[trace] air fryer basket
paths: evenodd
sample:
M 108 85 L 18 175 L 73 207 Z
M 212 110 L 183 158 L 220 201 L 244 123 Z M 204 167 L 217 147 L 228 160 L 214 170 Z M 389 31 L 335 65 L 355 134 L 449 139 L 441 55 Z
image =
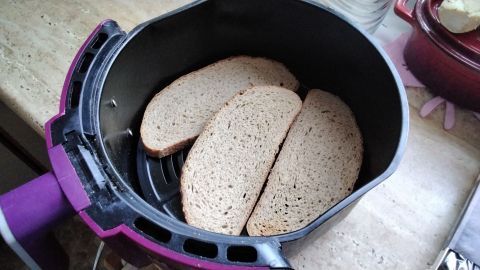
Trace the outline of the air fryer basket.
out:
M 387 178 L 397 167 L 405 146 L 408 129 L 408 107 L 403 87 L 396 72 L 385 54 L 363 32 L 317 4 L 307 1 L 285 0 L 211 0 L 196 2 L 140 25 L 126 36 L 114 22 L 105 24 L 109 31 L 101 31 L 97 39 L 105 39 L 102 49 L 87 51 L 81 58 L 88 62 L 81 75 L 72 74 L 66 116 L 53 124 L 52 136 L 55 143 L 68 141 L 72 149 L 70 158 L 89 196 L 91 204 L 81 216 L 93 227 L 106 231 L 123 224 L 136 233 L 172 251 L 202 260 L 228 265 L 285 267 L 290 266 L 281 251 L 281 243 L 299 239 L 318 228 L 318 232 L 325 230 L 335 219 L 346 214 L 361 196 Z M 140 143 L 139 128 L 145 107 L 153 96 L 177 77 L 216 61 L 234 55 L 246 55 L 267 57 L 284 63 L 301 82 L 303 95 L 308 88 L 319 88 L 336 94 L 349 105 L 355 115 L 364 139 L 364 156 L 360 175 L 352 194 L 340 202 L 302 230 L 270 237 L 228 236 L 209 232 L 189 226 L 184 221 L 178 193 L 178 178 L 188 149 L 161 159 L 146 156 Z M 142 249 L 120 253 L 127 259 L 148 258 L 156 253 L 143 245 Z M 123 245 L 123 240 L 114 239 L 111 245 Z M 80 124 L 68 124 L 78 117 Z

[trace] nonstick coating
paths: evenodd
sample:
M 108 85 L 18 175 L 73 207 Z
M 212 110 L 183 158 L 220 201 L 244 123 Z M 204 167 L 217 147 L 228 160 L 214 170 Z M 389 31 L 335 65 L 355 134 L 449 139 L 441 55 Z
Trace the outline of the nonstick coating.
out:
M 322 89 L 337 95 L 351 107 L 364 138 L 364 157 L 360 175 L 352 194 L 303 230 L 278 236 L 279 241 L 295 240 L 312 231 L 338 212 L 355 202 L 364 194 L 389 176 L 397 166 L 405 145 L 408 128 L 408 108 L 403 87 L 385 53 L 373 44 L 365 34 L 327 10 L 306 1 L 282 0 L 238 0 L 220 1 L 198 1 L 183 10 L 147 22 L 134 29 L 113 56 L 110 66 L 106 67 L 106 75 L 98 105 L 99 128 L 102 138 L 104 154 L 109 164 L 113 167 L 120 186 L 128 186 L 145 200 L 141 201 L 130 195 L 123 200 L 132 200 L 138 205 L 149 203 L 158 208 L 145 193 L 140 184 L 139 177 L 147 172 L 137 165 L 140 125 L 145 107 L 153 96 L 167 85 L 180 76 L 226 57 L 237 55 L 246 55 L 267 57 L 284 63 L 305 87 Z M 156 211 L 142 205 L 142 214 L 169 228 L 186 228 L 199 235 L 198 231 L 181 223 L 182 219 L 178 211 L 165 218 L 155 218 Z M 214 242 L 221 235 L 207 234 Z M 110 106 L 113 99 L 116 106 Z M 121 134 L 133 134 L 128 137 Z

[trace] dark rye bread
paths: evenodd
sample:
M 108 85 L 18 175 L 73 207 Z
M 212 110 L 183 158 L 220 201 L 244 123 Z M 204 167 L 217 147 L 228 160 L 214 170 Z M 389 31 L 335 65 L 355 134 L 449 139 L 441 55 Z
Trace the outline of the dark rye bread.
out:
M 362 137 L 350 108 L 336 96 L 320 90 L 310 90 L 305 100 L 301 111 L 291 128 L 271 172 L 265 189 L 247 223 L 247 232 L 252 236 L 281 234 L 297 230 L 304 227 L 334 205 L 351 193 L 354 184 L 358 176 L 362 161 L 363 152 Z
M 182 169 L 181 180 L 181 190 L 183 209 L 187 223 L 193 226 L 214 232 L 233 235 L 239 235 L 245 225 L 257 199 L 271 167 L 290 126 L 301 109 L 301 100 L 295 93 L 284 88 L 273 86 L 257 86 L 238 94 L 225 105 L 209 122 L 194 144 Z
M 255 86 L 264 85 L 277 85 L 295 91 L 297 90 L 299 83 L 283 64 L 264 58 L 244 56 L 237 56 L 222 60 L 183 76 L 173 82 L 154 97 L 148 105 L 144 114 L 140 130 L 142 142 L 147 153 L 152 156 L 162 157 L 173 153 L 192 143 L 203 129 L 206 123 L 225 103 L 242 90 Z

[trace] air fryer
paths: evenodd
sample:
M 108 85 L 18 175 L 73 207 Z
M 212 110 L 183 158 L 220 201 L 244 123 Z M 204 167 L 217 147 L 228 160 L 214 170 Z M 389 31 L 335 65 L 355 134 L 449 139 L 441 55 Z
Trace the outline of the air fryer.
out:
M 405 147 L 408 128 L 408 106 L 403 86 L 393 65 L 380 47 L 366 34 L 337 14 L 316 3 L 296 0 L 202 0 L 143 23 L 127 34 L 114 21 L 106 20 L 93 31 L 74 59 L 63 88 L 59 114 L 46 124 L 47 145 L 53 171 L 30 182 L 0 197 L 0 225 L 3 237 L 29 266 L 48 269 L 65 268 L 69 261 L 49 230 L 60 221 L 76 213 L 108 245 L 127 261 L 137 266 L 143 266 L 158 260 L 172 265 L 204 269 L 234 269 L 291 268 L 282 247 L 298 252 L 305 241 L 312 240 L 346 215 L 363 195 L 391 175 L 397 167 Z M 345 198 L 304 228 L 293 232 L 268 237 L 230 236 L 206 231 L 185 224 L 179 192 L 179 176 L 189 148 L 160 159 L 147 156 L 140 141 L 139 128 L 145 107 L 154 95 L 178 77 L 221 59 L 235 55 L 246 55 L 267 57 L 284 63 L 302 84 L 300 94 L 303 98 L 307 89 L 319 88 L 336 94 L 351 107 L 364 138 L 363 164 L 352 194 Z

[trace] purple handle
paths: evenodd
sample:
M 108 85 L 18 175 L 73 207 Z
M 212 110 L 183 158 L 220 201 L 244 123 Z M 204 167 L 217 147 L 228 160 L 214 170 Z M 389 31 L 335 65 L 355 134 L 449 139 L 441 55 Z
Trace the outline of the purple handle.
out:
M 67 269 L 69 262 L 68 257 L 65 252 L 51 232 L 51 229 L 61 221 L 76 214 L 64 195 L 55 175 L 49 172 L 7 193 L 0 196 L 0 231 L 5 240 L 10 246 L 23 260 L 31 269 Z

